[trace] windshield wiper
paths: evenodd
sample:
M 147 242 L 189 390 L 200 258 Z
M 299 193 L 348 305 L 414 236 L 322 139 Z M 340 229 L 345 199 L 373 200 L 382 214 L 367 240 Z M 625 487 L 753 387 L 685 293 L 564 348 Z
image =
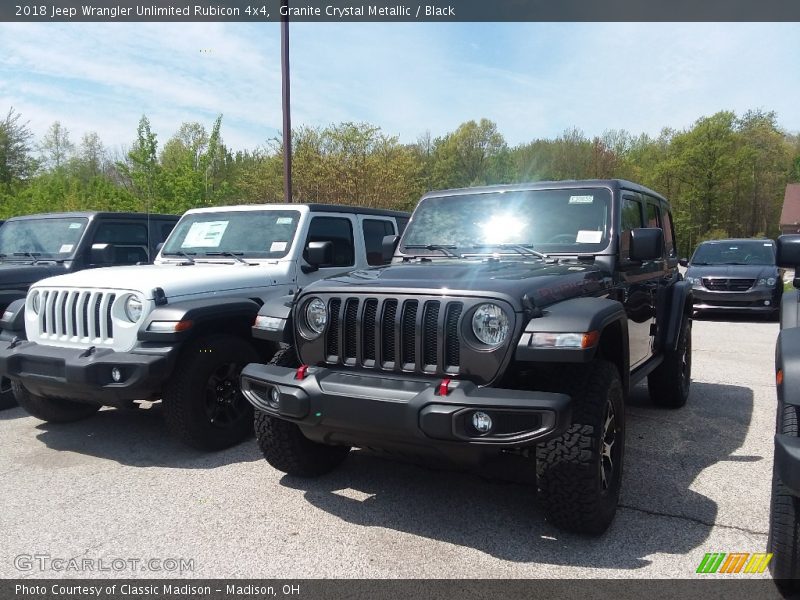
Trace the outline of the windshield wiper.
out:
M 248 262 L 241 257 L 242 252 L 236 253 L 229 251 L 217 251 L 213 252 L 205 252 L 204 255 L 207 256 L 225 256 L 230 257 L 243 264 L 250 266 L 253 264 Z
M 190 265 L 196 264 L 195 260 L 189 255 L 191 254 L 181 251 L 176 251 L 174 252 L 162 252 L 162 256 L 179 256 L 187 260 Z M 190 253 L 193 254 L 197 253 Z
M 425 245 L 417 244 L 415 245 L 405 245 L 404 248 L 407 249 L 423 249 L 431 251 L 439 251 L 449 257 L 454 258 L 458 258 L 458 255 L 450 251 L 457 248 L 457 246 L 451 245 L 445 245 L 431 244 Z
M 27 257 L 33 260 L 33 265 L 39 262 L 41 255 L 41 253 L 34 252 L 30 252 L 26 251 L 27 252 L 14 252 L 12 256 L 22 256 Z
M 472 246 L 473 249 L 488 248 L 497 248 L 514 250 L 520 254 L 534 256 L 542 260 L 546 260 L 550 257 L 546 254 L 542 253 L 532 249 L 531 245 L 508 243 L 497 243 L 493 244 L 487 243 L 482 244 L 476 244 Z

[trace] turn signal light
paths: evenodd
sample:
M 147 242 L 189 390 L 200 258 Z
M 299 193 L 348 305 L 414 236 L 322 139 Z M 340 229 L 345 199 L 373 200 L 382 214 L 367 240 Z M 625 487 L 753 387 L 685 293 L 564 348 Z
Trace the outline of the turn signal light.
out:
M 777 371 L 776 378 L 776 382 L 778 386 L 782 385 L 784 376 L 783 371 L 782 369 Z

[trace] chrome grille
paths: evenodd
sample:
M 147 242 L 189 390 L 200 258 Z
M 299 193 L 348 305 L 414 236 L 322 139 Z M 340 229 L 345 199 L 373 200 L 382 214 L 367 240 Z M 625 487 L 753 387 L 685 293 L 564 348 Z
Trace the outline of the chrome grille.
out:
M 703 284 L 706 289 L 714 291 L 747 291 L 752 288 L 755 283 L 756 279 L 732 278 L 703 278 Z
M 331 298 L 328 303 L 330 319 L 324 341 L 326 362 L 386 370 L 418 371 L 427 373 L 458 374 L 460 369 L 459 320 L 463 311 L 463 302 L 453 300 L 381 299 L 348 297 L 344 298 Z
M 38 315 L 39 337 L 43 339 L 62 340 L 90 343 L 112 343 L 114 334 L 111 308 L 117 296 L 114 292 L 102 291 L 45 289 L 40 291 L 40 307 Z

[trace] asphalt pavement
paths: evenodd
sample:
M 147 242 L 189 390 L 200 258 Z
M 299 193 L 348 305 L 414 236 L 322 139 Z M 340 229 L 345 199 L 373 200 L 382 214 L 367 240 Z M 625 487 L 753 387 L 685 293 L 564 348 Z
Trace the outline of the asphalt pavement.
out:
M 185 577 L 496 578 L 690 578 L 707 552 L 764 552 L 767 538 L 775 408 L 773 363 L 778 324 L 756 320 L 724 318 L 694 321 L 693 382 L 688 405 L 679 411 L 653 408 L 643 385 L 635 390 L 628 404 L 625 468 L 621 506 L 612 527 L 598 539 L 565 534 L 546 522 L 528 486 L 487 481 L 472 474 L 435 470 L 356 452 L 334 473 L 312 481 L 289 477 L 267 466 L 253 440 L 226 451 L 208 455 L 185 448 L 168 436 L 157 404 L 146 410 L 104 410 L 88 420 L 68 425 L 47 425 L 16 408 L 0 412 L 0 577 Z

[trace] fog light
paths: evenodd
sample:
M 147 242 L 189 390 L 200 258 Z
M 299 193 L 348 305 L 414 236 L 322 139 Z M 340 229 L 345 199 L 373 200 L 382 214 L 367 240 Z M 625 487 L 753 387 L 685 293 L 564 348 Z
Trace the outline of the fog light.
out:
M 116 367 L 114 367 L 111 371 L 111 375 L 114 382 L 120 382 L 122 379 L 122 374 L 120 369 Z
M 278 388 L 273 387 L 270 391 L 269 396 L 270 398 L 268 404 L 273 408 L 277 409 L 279 405 L 280 399 L 280 393 Z
M 765 306 L 769 306 L 771 305 L 771 301 L 769 300 L 765 300 L 764 303 Z
M 474 429 L 478 432 L 482 434 L 488 433 L 491 429 L 493 424 L 491 419 L 489 415 L 484 412 L 478 411 L 472 414 L 472 422 Z

